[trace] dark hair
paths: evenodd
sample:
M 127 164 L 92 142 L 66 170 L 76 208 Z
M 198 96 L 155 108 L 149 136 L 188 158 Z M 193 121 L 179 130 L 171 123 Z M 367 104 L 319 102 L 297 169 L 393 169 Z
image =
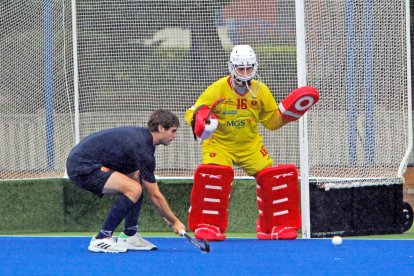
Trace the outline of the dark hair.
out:
M 154 111 L 153 111 L 147 123 L 147 128 L 152 132 L 158 132 L 158 126 L 160 125 L 167 130 L 171 128 L 172 127 L 179 127 L 179 120 L 177 116 L 175 114 L 168 110 L 162 109 L 158 109 Z

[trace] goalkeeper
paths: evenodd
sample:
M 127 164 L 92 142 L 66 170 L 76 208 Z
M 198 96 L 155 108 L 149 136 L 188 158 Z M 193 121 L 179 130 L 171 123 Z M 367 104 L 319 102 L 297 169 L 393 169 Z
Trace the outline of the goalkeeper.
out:
M 178 234 L 185 230 L 185 226 L 173 213 L 163 195 L 160 191 L 154 175 L 156 163 L 154 154 L 156 145 L 167 146 L 176 136 L 176 132 L 179 126 L 179 120 L 176 115 L 167 110 L 158 109 L 152 113 L 147 124 L 147 128 L 128 126 L 103 130 L 92 134 L 84 139 L 70 151 L 67 161 L 67 171 L 69 178 L 79 187 L 101 197 L 106 194 L 119 194 L 118 199 L 114 203 L 100 231 L 90 242 L 88 249 L 94 252 L 116 253 L 131 250 L 155 250 L 156 246 L 142 238 L 138 233 L 138 222 L 143 196 L 144 187 L 150 200 L 162 216 L 168 221 L 174 232 Z M 124 219 L 125 221 L 125 230 L 117 239 L 113 238 L 113 233 Z
M 212 241 L 221 241 L 225 239 L 228 220 L 228 207 L 234 174 L 232 165 L 238 165 L 247 175 L 256 177 L 259 214 L 256 224 L 257 238 L 266 240 L 275 239 L 296 239 L 300 226 L 298 174 L 294 165 L 285 164 L 273 167 L 273 161 L 262 142 L 258 129 L 259 124 L 270 130 L 279 129 L 289 122 L 297 120 L 313 105 L 318 101 L 319 95 L 315 88 L 307 86 L 296 89 L 278 106 L 268 87 L 262 82 L 255 79 L 258 68 L 258 63 L 253 49 L 248 45 L 235 45 L 231 53 L 229 64 L 230 75 L 217 80 L 204 91 L 193 106 L 186 111 L 185 121 L 192 126 L 195 138 L 202 142 L 202 164 L 197 167 L 194 173 L 194 183 L 190 200 L 191 204 L 188 221 L 190 229 L 195 233 L 196 238 Z

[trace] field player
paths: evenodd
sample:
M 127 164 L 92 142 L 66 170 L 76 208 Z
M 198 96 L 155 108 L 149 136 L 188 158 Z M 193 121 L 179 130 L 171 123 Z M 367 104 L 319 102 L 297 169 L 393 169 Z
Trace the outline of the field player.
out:
M 176 132 L 179 126 L 179 120 L 176 115 L 167 110 L 159 109 L 152 113 L 147 124 L 147 128 L 130 126 L 107 129 L 89 135 L 71 150 L 67 160 L 67 172 L 69 177 L 78 187 L 87 190 L 100 197 L 106 194 L 119 194 L 118 199 L 114 203 L 100 231 L 90 242 L 88 249 L 94 252 L 116 253 L 131 250 L 155 250 L 156 246 L 142 238 L 138 233 L 138 222 L 143 196 L 144 187 L 151 202 L 171 226 L 173 231 L 178 234 L 182 230 L 186 231 L 184 224 L 175 216 L 165 198 L 160 191 L 154 175 L 156 163 L 154 154 L 156 145 L 168 145 L 176 136 Z M 125 221 L 125 230 L 117 239 L 113 238 L 113 233 L 124 219 Z
M 291 164 L 273 166 L 273 161 L 262 142 L 258 129 L 259 124 L 270 130 L 276 130 L 291 121 L 297 120 L 313 105 L 319 100 L 319 93 L 314 87 L 306 86 L 296 89 L 278 105 L 266 84 L 255 79 L 258 67 L 256 56 L 250 45 L 235 45 L 231 53 L 229 64 L 230 75 L 217 80 L 204 91 L 193 106 L 186 111 L 185 121 L 192 126 L 195 138 L 202 141 L 202 164 L 197 167 L 194 173 L 194 183 L 190 200 L 191 204 L 188 221 L 189 227 L 195 234 L 196 238 L 217 241 L 225 240 L 228 223 L 228 208 L 232 182 L 234 175 L 233 166 L 237 165 L 247 174 L 256 178 L 257 186 L 257 199 L 259 214 L 256 224 L 257 238 L 266 240 L 281 239 L 296 239 L 301 224 L 299 206 L 298 174 L 295 166 Z

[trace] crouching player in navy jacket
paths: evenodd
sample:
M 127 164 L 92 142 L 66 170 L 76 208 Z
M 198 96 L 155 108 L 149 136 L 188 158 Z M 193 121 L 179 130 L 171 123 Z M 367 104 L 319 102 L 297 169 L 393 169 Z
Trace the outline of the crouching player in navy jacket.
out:
M 129 126 L 107 129 L 92 134 L 85 138 L 71 150 L 67 160 L 67 172 L 70 179 L 79 187 L 101 197 L 106 194 L 119 194 L 98 234 L 92 238 L 88 247 L 89 251 L 110 253 L 127 252 L 127 250 L 153 250 L 157 249 L 155 245 L 142 238 L 138 233 L 138 222 L 143 196 L 144 187 L 151 202 L 162 216 L 166 219 L 175 233 L 179 234 L 186 229 L 184 224 L 178 219 L 170 208 L 164 196 L 160 191 L 154 175 L 156 163 L 154 154 L 156 146 L 161 145 L 168 146 L 176 137 L 176 133 L 179 126 L 179 120 L 176 115 L 167 110 L 160 109 L 153 112 L 150 117 L 146 127 L 139 127 Z M 113 236 L 114 232 L 123 220 L 125 220 L 125 229 L 116 240 Z

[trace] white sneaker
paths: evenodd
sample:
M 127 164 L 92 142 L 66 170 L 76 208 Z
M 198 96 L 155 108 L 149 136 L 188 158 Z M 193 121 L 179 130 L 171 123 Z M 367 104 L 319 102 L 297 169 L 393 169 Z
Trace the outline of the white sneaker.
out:
M 88 248 L 89 250 L 93 252 L 114 253 L 123 253 L 127 252 L 127 249 L 118 245 L 116 240 L 112 237 L 110 237 L 102 239 L 97 239 L 93 237 Z
M 153 244 L 149 242 L 144 239 L 137 233 L 135 235 L 131 236 L 127 236 L 126 234 L 122 233 L 121 233 L 118 238 L 117 244 L 122 247 L 129 250 L 157 250 L 157 247 Z

